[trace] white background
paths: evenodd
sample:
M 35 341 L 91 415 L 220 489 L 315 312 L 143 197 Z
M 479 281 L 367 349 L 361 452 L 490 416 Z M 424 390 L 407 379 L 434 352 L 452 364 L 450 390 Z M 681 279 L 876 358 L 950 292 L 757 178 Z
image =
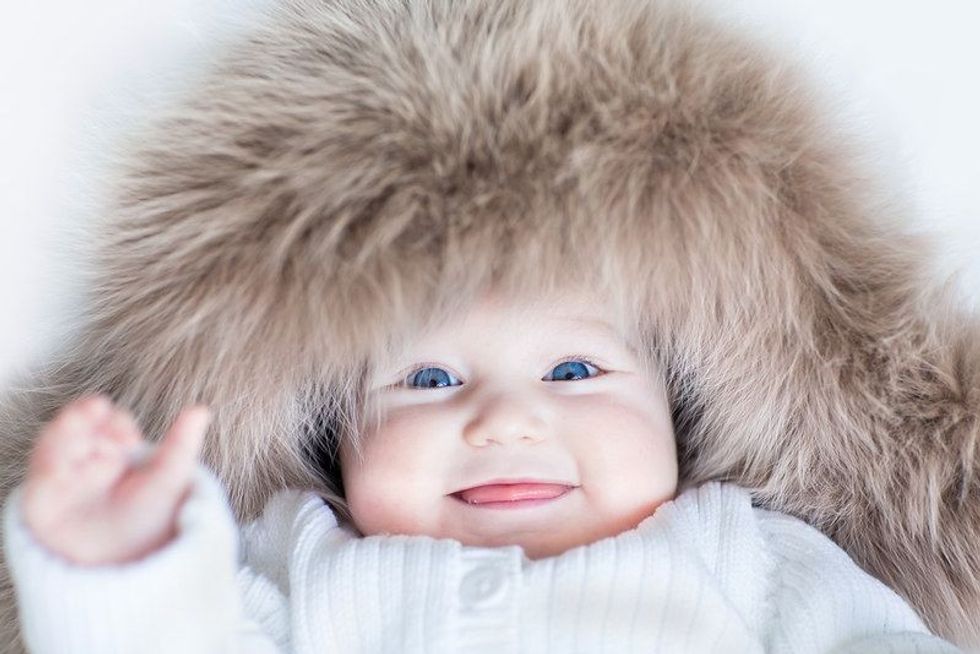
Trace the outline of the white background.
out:
M 0 383 L 38 359 L 60 339 L 77 307 L 78 277 L 72 262 L 82 246 L 75 231 L 98 210 L 100 158 L 112 136 L 152 109 L 153 98 L 179 86 L 182 74 L 219 45 L 221 37 L 248 23 L 250 10 L 269 0 L 92 0 L 85 2 L 38 2 L 0 4 Z M 980 83 L 980 3 L 967 0 L 934 0 L 928 3 L 876 0 L 702 0 L 720 13 L 802 58 L 838 100 L 842 121 L 875 145 L 871 152 L 910 206 L 915 229 L 936 233 L 941 249 L 934 268 L 938 280 L 959 271 L 958 286 L 965 305 L 980 306 Z

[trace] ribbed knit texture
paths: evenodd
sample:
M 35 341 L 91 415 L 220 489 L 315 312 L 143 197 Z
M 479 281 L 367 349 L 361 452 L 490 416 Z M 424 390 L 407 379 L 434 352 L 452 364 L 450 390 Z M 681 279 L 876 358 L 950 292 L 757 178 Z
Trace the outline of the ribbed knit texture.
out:
M 236 578 L 234 530 L 224 491 L 203 467 L 192 496 L 182 511 L 180 536 L 162 550 L 133 565 L 86 568 L 69 565 L 41 549 L 23 526 L 16 492 L 5 507 L 5 545 L 16 585 L 26 640 L 36 654 L 138 654 L 142 652 L 328 653 L 385 652 L 718 652 L 954 652 L 959 650 L 928 634 L 921 621 L 895 593 L 856 567 L 846 554 L 822 534 L 796 519 L 752 507 L 749 495 L 737 486 L 714 483 L 686 492 L 630 531 L 538 561 L 527 560 L 518 546 L 495 548 L 466 547 L 453 540 L 414 536 L 362 536 L 338 522 L 323 501 L 311 493 L 284 490 L 270 501 L 260 518 L 242 529 L 240 565 Z
M 238 544 L 236 530 L 224 493 L 217 480 L 203 467 L 197 473 L 195 492 L 188 498 L 178 517 L 179 535 L 172 543 L 137 562 L 114 566 L 87 567 L 74 565 L 42 548 L 24 526 L 20 511 L 21 487 L 8 498 L 4 514 L 4 547 L 17 593 L 20 621 L 29 651 L 65 654 L 139 653 L 156 654 L 211 654 L 237 651 L 228 645 L 227 634 L 244 626 L 235 579 L 235 562 Z

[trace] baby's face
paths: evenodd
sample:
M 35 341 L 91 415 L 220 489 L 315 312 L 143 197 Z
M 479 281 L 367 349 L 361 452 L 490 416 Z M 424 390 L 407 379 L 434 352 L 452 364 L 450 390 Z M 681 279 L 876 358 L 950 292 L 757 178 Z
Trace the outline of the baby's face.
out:
M 417 534 L 456 539 L 465 545 L 496 546 L 520 544 L 529 558 L 543 558 L 632 528 L 675 494 L 678 471 L 670 411 L 660 376 L 647 372 L 613 325 L 604 321 L 611 309 L 595 299 L 569 295 L 555 301 L 520 305 L 490 298 L 457 321 L 443 325 L 412 346 L 398 361 L 376 375 L 368 401 L 380 409 L 380 419 L 369 421 L 362 442 L 362 459 L 342 447 L 341 463 L 347 501 L 355 523 L 362 534 Z

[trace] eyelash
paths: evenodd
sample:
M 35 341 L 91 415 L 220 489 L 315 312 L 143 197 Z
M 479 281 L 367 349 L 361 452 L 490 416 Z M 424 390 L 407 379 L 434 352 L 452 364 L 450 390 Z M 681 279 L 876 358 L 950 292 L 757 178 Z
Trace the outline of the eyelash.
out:
M 432 362 L 425 362 L 412 367 L 399 374 L 398 380 L 394 385 L 409 388 L 414 388 L 407 383 L 409 378 L 421 371 L 427 368 L 439 368 L 445 370 L 458 379 L 462 377 L 450 369 L 449 371 L 443 364 Z M 591 356 L 575 354 L 567 356 L 553 364 L 549 370 L 553 369 L 562 364 L 574 361 L 585 363 L 598 370 L 598 373 L 589 379 L 598 377 L 609 371 L 604 364 L 600 364 Z
M 572 355 L 560 360 L 551 367 L 553 368 L 559 365 L 573 361 L 577 361 L 585 363 L 597 369 L 600 373 L 595 376 L 598 376 L 608 371 L 604 364 L 601 365 L 595 361 L 592 357 L 586 355 L 576 354 L 577 355 Z

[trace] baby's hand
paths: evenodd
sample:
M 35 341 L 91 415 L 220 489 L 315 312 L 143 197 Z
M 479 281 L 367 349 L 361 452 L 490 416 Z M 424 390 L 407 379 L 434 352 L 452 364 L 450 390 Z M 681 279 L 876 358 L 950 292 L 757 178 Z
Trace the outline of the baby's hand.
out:
M 206 406 L 201 405 L 186 409 L 177 417 L 161 444 L 141 462 L 135 461 L 147 445 L 129 412 L 112 406 L 106 397 L 92 396 L 67 404 L 42 430 L 32 453 L 22 497 L 25 522 L 36 539 L 47 548 L 74 563 L 87 565 L 116 564 L 136 560 L 163 546 L 176 535 L 176 517 L 186 494 L 210 417 Z

